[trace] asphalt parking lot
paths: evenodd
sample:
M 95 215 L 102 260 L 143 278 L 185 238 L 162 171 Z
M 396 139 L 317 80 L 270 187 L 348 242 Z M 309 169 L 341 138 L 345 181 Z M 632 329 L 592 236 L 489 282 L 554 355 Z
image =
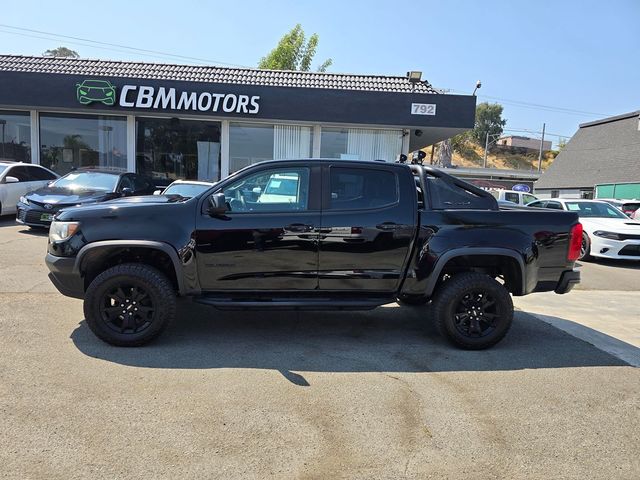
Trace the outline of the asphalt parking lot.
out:
M 155 344 L 139 349 L 112 348 L 96 339 L 84 324 L 81 301 L 60 296 L 48 280 L 43 259 L 47 237 L 16 225 L 11 217 L 3 217 L 0 228 L 0 477 L 9 479 L 134 478 L 391 478 L 637 478 L 640 471 L 640 370 L 593 344 L 520 310 L 509 335 L 496 348 L 481 352 L 457 351 L 439 338 L 429 319 L 427 308 L 386 306 L 370 312 L 326 313 L 224 313 L 184 301 L 179 305 L 179 320 Z M 555 297 L 570 299 L 572 294 L 633 297 L 637 265 L 583 265 L 583 291 Z M 553 317 L 570 323 L 576 332 L 597 329 L 583 325 L 556 308 Z M 640 302 L 620 305 L 620 311 L 639 312 Z

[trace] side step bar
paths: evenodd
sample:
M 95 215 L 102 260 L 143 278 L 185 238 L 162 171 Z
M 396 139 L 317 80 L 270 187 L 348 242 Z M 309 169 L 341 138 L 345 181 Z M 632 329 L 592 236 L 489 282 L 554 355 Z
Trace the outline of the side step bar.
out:
M 194 302 L 212 306 L 220 310 L 370 310 L 384 304 L 392 302 L 394 299 L 386 298 L 365 298 L 354 300 L 350 300 L 323 298 L 286 298 L 264 299 L 243 299 L 214 296 L 205 296 L 194 298 Z

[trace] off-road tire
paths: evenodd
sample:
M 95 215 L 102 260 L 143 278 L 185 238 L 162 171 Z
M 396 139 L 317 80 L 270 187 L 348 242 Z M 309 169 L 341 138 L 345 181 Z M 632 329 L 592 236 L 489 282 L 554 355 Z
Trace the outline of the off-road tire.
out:
M 479 350 L 488 348 L 499 342 L 507 333 L 512 323 L 513 315 L 513 303 L 510 295 L 504 286 L 488 275 L 474 272 L 468 272 L 454 275 L 449 279 L 441 284 L 434 297 L 433 304 L 433 311 L 437 327 L 441 335 L 458 347 L 471 350 Z M 475 320 L 473 324 L 467 319 L 466 325 L 475 325 L 477 329 L 486 326 L 487 333 L 473 331 L 479 335 L 473 335 L 468 330 L 465 334 L 465 319 L 474 318 L 486 319 L 491 315 L 493 326 L 486 325 L 485 320 Z M 481 305 L 483 297 L 487 304 L 491 303 L 486 310 L 478 306 L 476 312 L 471 317 L 465 312 L 473 310 L 461 302 L 471 302 L 475 305 Z M 480 316 L 480 311 L 485 312 Z
M 176 314 L 176 294 L 173 286 L 167 277 L 157 269 L 143 264 L 129 263 L 111 267 L 95 277 L 86 291 L 83 305 L 86 322 L 94 334 L 102 340 L 112 345 L 130 347 L 141 346 L 148 343 L 160 335 L 174 319 Z M 143 322 L 138 332 L 135 327 L 118 331 L 118 327 L 112 320 L 124 326 L 127 321 L 132 322 L 131 317 L 124 321 L 125 315 L 134 315 L 134 325 L 138 321 Z M 138 306 L 146 312 L 135 313 L 128 310 L 133 308 L 136 299 L 140 299 Z M 114 294 L 118 298 L 130 298 L 118 306 Z M 119 287 L 124 296 L 114 293 Z M 115 301 L 116 305 L 107 307 Z

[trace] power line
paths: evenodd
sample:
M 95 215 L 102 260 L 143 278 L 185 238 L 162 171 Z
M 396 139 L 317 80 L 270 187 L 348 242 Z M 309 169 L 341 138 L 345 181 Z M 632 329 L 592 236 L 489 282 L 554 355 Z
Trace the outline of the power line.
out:
M 245 68 L 252 68 L 247 66 L 214 60 L 175 54 L 155 50 L 145 49 L 123 45 L 93 40 L 85 38 L 59 34 L 44 31 L 13 26 L 0 23 L 0 27 L 32 33 L 28 34 L 3 30 L 0 31 L 4 33 L 42 39 L 48 40 L 52 40 L 52 38 L 37 36 L 32 34 L 48 35 L 54 39 L 64 39 L 69 43 L 96 48 L 124 53 L 135 52 L 147 56 L 159 56 L 200 62 L 212 64 L 217 64 Z

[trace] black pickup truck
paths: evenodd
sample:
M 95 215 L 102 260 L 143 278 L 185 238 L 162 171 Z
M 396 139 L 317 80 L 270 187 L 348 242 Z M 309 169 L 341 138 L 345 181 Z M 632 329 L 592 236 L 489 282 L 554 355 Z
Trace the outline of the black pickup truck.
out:
M 471 349 L 489 348 L 505 337 L 513 319 L 512 297 L 543 291 L 568 292 L 579 280 L 579 272 L 573 269 L 580 252 L 582 228 L 575 213 L 531 209 L 500 209 L 491 194 L 436 169 L 415 165 L 316 159 L 265 162 L 247 167 L 193 198 L 174 196 L 130 197 L 96 205 L 66 209 L 57 214 L 51 226 L 46 260 L 52 281 L 63 295 L 84 299 L 84 313 L 89 327 L 102 341 L 121 346 L 140 346 L 158 336 L 175 317 L 177 296 L 188 296 L 219 309 L 307 309 L 311 310 L 370 309 L 394 301 L 415 305 L 432 302 L 431 311 L 441 333 L 459 347 Z

